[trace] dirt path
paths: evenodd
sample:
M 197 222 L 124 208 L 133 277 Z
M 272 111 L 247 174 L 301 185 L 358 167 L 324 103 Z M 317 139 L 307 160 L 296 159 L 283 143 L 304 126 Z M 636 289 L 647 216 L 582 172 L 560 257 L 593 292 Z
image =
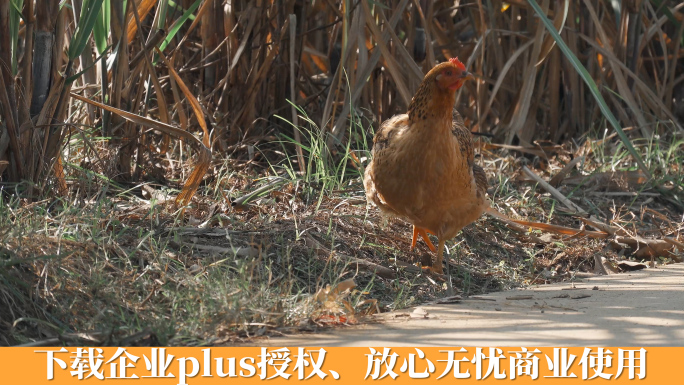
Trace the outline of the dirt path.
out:
M 494 293 L 470 298 L 451 304 L 432 304 L 397 312 L 379 314 L 380 323 L 334 330 L 328 333 L 312 335 L 298 335 L 256 342 L 258 345 L 287 346 L 651 346 L 684 346 L 684 263 L 636 272 L 595 277 L 570 283 L 531 287 L 527 289 Z

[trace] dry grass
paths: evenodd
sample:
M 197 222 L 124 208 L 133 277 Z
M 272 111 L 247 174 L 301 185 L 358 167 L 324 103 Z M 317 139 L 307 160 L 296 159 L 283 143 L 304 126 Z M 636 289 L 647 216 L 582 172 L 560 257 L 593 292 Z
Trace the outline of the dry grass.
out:
M 87 344 L 207 344 L 355 321 L 375 299 L 381 311 L 405 307 L 444 295 L 446 283 L 414 267 L 431 255 L 422 243 L 416 252 L 408 252 L 409 225 L 397 219 L 383 225 L 374 208 L 367 209 L 359 177 L 367 160 L 374 126 L 404 110 L 425 73 L 436 63 L 458 55 L 478 78 L 459 93 L 457 107 L 473 131 L 492 135 L 478 140 L 480 159 L 490 179 L 490 197 L 500 211 L 514 218 L 579 228 L 583 223 L 519 170 L 525 164 L 585 211 L 631 235 L 682 241 L 684 62 L 681 58 L 684 21 L 681 2 L 625 1 L 618 10 L 608 1 L 542 1 L 538 2 L 605 101 L 603 105 L 526 1 L 467 2 L 407 0 L 367 1 L 218 1 L 208 0 L 158 1 L 102 2 L 112 21 L 97 17 L 97 0 L 74 0 L 60 8 L 57 0 L 39 8 L 30 0 L 0 3 L 0 345 L 44 341 Z M 607 241 L 520 231 L 491 218 L 482 218 L 449 244 L 454 266 L 450 280 L 466 295 L 576 277 L 595 270 L 593 254 L 605 256 L 607 264 L 626 258 L 643 260 L 642 252 Z M 358 287 L 323 303 L 320 290 L 353 277 Z M 675 246 L 656 257 L 660 264 L 682 259 Z M 626 135 L 608 125 L 612 113 Z M 565 166 L 582 156 L 583 160 L 561 173 Z
M 212 344 L 251 339 L 362 321 L 376 300 L 379 312 L 423 303 L 445 295 L 447 288 L 444 278 L 424 274 L 416 265 L 426 265 L 431 253 L 421 241 L 415 252 L 409 252 L 410 224 L 397 219 L 384 222 L 375 208 L 367 208 L 358 174 L 344 179 L 345 190 L 329 190 L 330 184 L 287 180 L 252 200 L 236 206 L 216 194 L 214 183 L 204 185 L 182 216 L 173 211 L 172 200 L 164 201 L 162 190 L 149 186 L 117 193 L 116 186 L 99 181 L 90 183 L 110 186 L 114 191 L 101 195 L 98 188 L 68 202 L 61 200 L 3 202 L 0 283 L 3 345 L 37 340 L 81 344 Z M 648 237 L 682 236 L 682 211 L 651 185 L 619 178 L 612 184 L 591 182 L 605 174 L 607 159 L 621 155 L 616 137 L 597 145 L 591 138 L 579 150 L 560 147 L 547 160 L 515 156 L 502 150 L 483 150 L 481 159 L 491 182 L 489 194 L 499 209 L 513 217 L 580 228 L 580 220 L 560 210 L 557 202 L 519 173 L 519 162 L 540 165 L 534 169 L 546 179 L 556 174 L 565 159 L 591 147 L 586 159 L 560 183 L 559 189 L 600 218 Z M 461 295 L 472 295 L 526 285 L 569 280 L 595 272 L 595 253 L 605 257 L 606 264 L 615 265 L 622 259 L 644 260 L 629 249 L 615 249 L 610 242 L 516 230 L 493 218 L 483 217 L 448 244 L 452 257 L 451 280 Z M 230 171 L 239 165 L 229 158 L 212 169 L 220 186 L 231 186 L 233 200 L 272 182 L 245 172 Z M 319 289 L 352 278 L 358 287 L 334 306 L 317 301 Z M 657 259 L 660 264 L 682 259 L 681 252 Z M 613 161 L 616 169 L 632 163 L 626 159 Z M 672 173 L 681 180 L 681 171 L 672 166 Z M 377 264 L 386 270 L 373 270 Z M 356 310 L 356 304 L 368 305 Z
M 0 93 L 6 136 L 0 143 L 0 156 L 6 181 L 28 180 L 28 195 L 64 190 L 62 161 L 67 140 L 85 126 L 90 142 L 105 137 L 102 144 L 118 153 L 109 176 L 120 181 L 144 181 L 147 156 L 169 152 L 178 163 L 189 167 L 186 151 L 199 154 L 194 175 L 183 175 L 186 188 L 180 199 L 185 202 L 204 173 L 210 148 L 214 153 L 251 160 L 255 154 L 244 150 L 277 134 L 288 134 L 295 149 L 303 134 L 274 116 L 281 116 L 298 126 L 297 111 L 287 100 L 306 110 L 330 146 L 346 146 L 350 119 L 364 118 L 376 124 L 404 110 L 423 76 L 435 63 L 459 55 L 478 79 L 460 93 L 458 106 L 473 131 L 492 133 L 497 143 L 529 146 L 533 141 L 549 140 L 555 144 L 573 140 L 593 129 L 607 109 L 613 111 L 621 126 L 645 137 L 664 133 L 661 122 L 673 122 L 681 132 L 683 66 L 681 58 L 683 21 L 680 2 L 630 1 L 615 9 L 615 1 L 543 1 L 540 5 L 597 86 L 606 104 L 599 102 L 526 1 L 469 2 L 392 0 L 372 4 L 356 1 L 180 1 L 174 9 L 167 1 L 138 0 L 125 9 L 101 0 L 74 0 L 76 14 L 68 7 L 34 7 L 32 1 L 13 0 L 18 8 L 4 5 L 0 14 L 7 21 L 0 24 L 4 85 Z M 42 51 L 43 37 L 55 42 L 54 50 Z M 47 73 L 32 74 L 30 69 L 46 62 Z M 83 159 L 103 149 L 98 145 L 82 152 Z M 97 9 L 106 9 L 111 16 L 106 22 L 96 14 Z M 165 133 L 160 139 L 149 133 L 149 128 Z M 98 105 L 82 105 L 84 99 L 102 103 Z M 105 59 L 111 64 L 102 74 Z M 298 163 L 305 161 L 300 149 Z

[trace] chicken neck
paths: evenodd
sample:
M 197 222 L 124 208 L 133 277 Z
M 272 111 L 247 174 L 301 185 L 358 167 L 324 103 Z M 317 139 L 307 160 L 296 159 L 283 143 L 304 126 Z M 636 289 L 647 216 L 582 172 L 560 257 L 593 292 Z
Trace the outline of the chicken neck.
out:
M 419 88 L 408 107 L 409 126 L 415 126 L 427 129 L 431 129 L 438 128 L 428 124 L 415 124 L 424 121 L 445 121 L 450 124 L 444 125 L 447 130 L 451 130 L 452 111 L 455 101 L 455 91 L 440 89 L 434 81 L 430 79 L 425 79 Z

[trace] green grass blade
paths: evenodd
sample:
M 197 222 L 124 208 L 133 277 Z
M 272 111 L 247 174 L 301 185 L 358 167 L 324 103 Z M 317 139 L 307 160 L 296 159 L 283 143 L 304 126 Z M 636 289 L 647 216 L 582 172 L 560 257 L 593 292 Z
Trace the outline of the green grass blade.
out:
M 104 0 L 103 4 L 95 23 L 93 30 L 93 36 L 96 46 L 97 50 L 100 55 L 104 53 L 108 46 L 107 41 L 110 29 L 111 11 L 111 7 L 110 0 Z
M 600 110 L 613 127 L 622 141 L 641 169 L 649 178 L 652 178 L 652 174 L 640 156 L 623 130 L 602 96 L 598 87 L 589 73 L 576 56 L 563 40 L 541 8 L 535 0 L 529 0 L 529 3 L 535 11 L 564 54 L 581 77 L 586 84 L 599 105 Z
M 168 4 L 168 0 L 161 0 L 158 5 L 159 9 L 160 15 L 167 15 Z M 162 30 L 160 29 L 164 29 L 165 25 L 166 17 L 160 17 L 159 19 L 158 17 L 156 28 Z
M 88 40 L 100 13 L 104 0 L 85 0 L 83 3 L 79 22 L 73 37 L 71 40 L 68 53 L 69 59 L 72 61 L 81 55 L 87 44 Z
M 159 48 L 162 52 L 167 47 L 178 32 L 183 24 L 192 16 L 199 6 L 202 0 L 196 0 L 184 13 L 179 19 L 177 19 L 169 30 L 169 32 L 167 36 L 161 44 Z

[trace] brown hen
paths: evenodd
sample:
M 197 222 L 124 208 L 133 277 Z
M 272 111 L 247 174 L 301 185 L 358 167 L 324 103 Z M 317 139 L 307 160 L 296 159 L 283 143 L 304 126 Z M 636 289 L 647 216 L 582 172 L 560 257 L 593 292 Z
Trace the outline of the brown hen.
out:
M 404 218 L 414 225 L 413 245 L 418 234 L 424 238 L 433 251 L 435 251 L 427 236 L 426 231 L 438 236 L 437 258 L 431 267 L 434 272 L 441 274 L 445 241 L 452 238 L 465 226 L 476 220 L 489 205 L 485 195 L 487 184 L 486 176 L 482 168 L 475 164 L 472 138 L 461 117 L 453 108 L 455 101 L 455 91 L 461 87 L 466 80 L 472 77 L 456 57 L 435 66 L 425 77 L 409 106 L 407 114 L 397 115 L 383 123 L 374 137 L 373 158 L 366 170 L 364 178 L 367 199 L 375 203 L 383 212 Z

